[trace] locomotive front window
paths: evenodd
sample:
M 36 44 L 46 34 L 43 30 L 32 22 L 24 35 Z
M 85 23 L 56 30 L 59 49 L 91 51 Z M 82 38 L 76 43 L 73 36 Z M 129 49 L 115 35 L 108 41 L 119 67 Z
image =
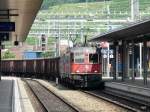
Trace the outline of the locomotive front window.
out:
M 70 58 L 71 58 L 71 62 L 74 62 L 74 54 L 72 52 Z
M 84 54 L 82 53 L 75 53 L 74 55 L 74 59 L 75 63 L 84 63 Z
M 98 54 L 89 54 L 89 62 L 92 63 L 98 63 Z

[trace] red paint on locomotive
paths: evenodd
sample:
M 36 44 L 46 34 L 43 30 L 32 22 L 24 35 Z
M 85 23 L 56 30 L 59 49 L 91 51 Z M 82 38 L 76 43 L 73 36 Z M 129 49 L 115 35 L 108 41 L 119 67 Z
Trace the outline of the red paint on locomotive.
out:
M 101 68 L 100 64 L 73 64 L 75 63 L 71 64 L 71 73 L 74 74 L 84 74 L 82 73 L 89 74 L 93 74 L 91 73 L 96 74 L 100 74 L 101 72 Z

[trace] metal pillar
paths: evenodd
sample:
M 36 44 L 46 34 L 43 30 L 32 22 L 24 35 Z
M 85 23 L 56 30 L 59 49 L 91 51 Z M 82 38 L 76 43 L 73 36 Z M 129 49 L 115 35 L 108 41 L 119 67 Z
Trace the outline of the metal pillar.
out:
M 139 44 L 140 50 L 140 59 L 139 64 L 140 74 L 140 78 L 142 78 L 142 43 Z
M 114 42 L 114 47 L 113 45 L 114 53 L 114 64 L 113 71 L 114 69 L 113 75 L 113 79 L 116 80 L 118 78 L 116 78 L 118 70 L 117 71 L 118 65 L 118 42 Z
M 131 0 L 131 17 L 132 21 L 135 21 L 139 19 L 139 13 L 140 15 L 139 10 L 139 0 Z
M 60 56 L 60 37 L 56 37 L 56 52 L 55 56 L 58 57 Z
M 104 65 L 103 59 L 103 55 L 101 53 L 102 60 L 101 58 L 102 62 L 102 76 L 104 76 L 104 68 L 103 63 Z M 103 49 L 103 48 L 102 47 L 102 49 Z
M 134 41 L 132 41 L 132 79 L 134 82 L 135 78 L 135 73 L 134 60 Z
M 83 26 L 83 21 L 81 24 L 81 33 L 80 31 L 81 37 L 81 43 L 83 44 L 84 32 L 83 31 L 84 27 Z
M 119 60 L 119 45 L 117 45 L 116 48 L 116 78 L 119 76 L 118 71 L 118 67 L 119 63 L 118 65 L 119 61 L 118 58 Z
M 121 58 L 122 62 L 121 60 L 122 71 L 121 76 L 122 74 L 122 81 L 124 81 L 124 41 L 122 41 L 121 50 L 122 60 Z
M 125 60 L 125 62 L 124 63 L 125 65 L 124 68 L 125 66 L 124 71 L 124 78 L 129 78 L 129 43 L 128 45 L 127 41 L 125 41 L 125 49 L 124 54 L 125 52 L 125 58 L 124 56 Z
M 107 56 L 107 77 L 110 77 L 110 69 L 109 64 L 110 64 L 109 51 L 110 49 L 108 45 L 107 51 L 108 49 Z
M 130 58 L 129 51 L 130 47 L 128 43 L 126 49 L 126 78 L 129 78 L 130 77 L 129 73 L 130 75 Z
M 127 50 L 126 46 L 127 42 L 126 41 L 122 41 L 122 73 L 123 71 L 122 76 L 122 81 L 126 80 L 125 79 L 126 73 L 127 68 L 126 70 L 127 64 L 126 60 L 127 62 L 126 58 L 127 54 Z
M 143 51 L 143 62 L 144 74 L 143 72 L 144 83 L 146 86 L 147 82 L 147 67 L 148 69 L 147 64 L 147 41 L 144 41 L 143 44 L 144 44 Z

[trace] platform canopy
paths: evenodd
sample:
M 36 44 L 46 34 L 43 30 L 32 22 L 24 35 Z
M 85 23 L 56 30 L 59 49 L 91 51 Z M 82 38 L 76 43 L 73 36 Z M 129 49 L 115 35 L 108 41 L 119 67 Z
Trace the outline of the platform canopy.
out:
M 126 40 L 130 41 L 134 40 L 135 42 L 138 41 L 136 42 L 141 42 L 146 39 L 146 40 L 150 40 L 150 35 L 149 37 L 150 31 L 150 20 L 144 20 L 146 21 L 137 22 L 139 23 L 134 23 L 125 27 L 114 30 L 98 35 L 89 41 L 106 41 L 110 42 L 122 40 Z
M 10 38 L 10 40 L 14 41 L 16 40 L 20 41 L 24 41 L 26 38 L 32 25 L 37 13 L 39 10 L 41 6 L 43 0 L 0 0 L 0 22 L 7 22 L 12 21 L 10 22 L 15 22 L 16 29 L 15 32 L 12 32 Z

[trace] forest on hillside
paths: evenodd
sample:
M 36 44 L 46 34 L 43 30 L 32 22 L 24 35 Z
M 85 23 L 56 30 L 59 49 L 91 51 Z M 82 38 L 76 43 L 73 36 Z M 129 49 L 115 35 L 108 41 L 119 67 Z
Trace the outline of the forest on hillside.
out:
M 91 2 L 97 2 L 106 1 L 110 1 L 108 0 L 43 0 L 43 4 L 41 9 L 44 10 L 42 9 L 47 9 L 51 6 L 60 5 L 60 4 L 69 3 L 78 3 Z

